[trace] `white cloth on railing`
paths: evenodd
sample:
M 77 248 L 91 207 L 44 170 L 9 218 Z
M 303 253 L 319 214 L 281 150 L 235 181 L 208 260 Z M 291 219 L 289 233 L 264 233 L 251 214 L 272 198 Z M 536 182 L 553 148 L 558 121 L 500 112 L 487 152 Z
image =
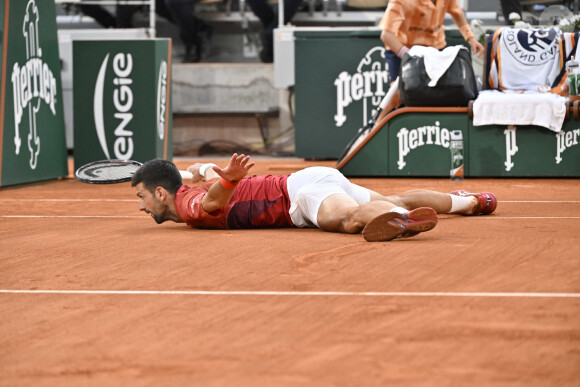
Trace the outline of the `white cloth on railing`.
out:
M 473 126 L 492 125 L 535 125 L 545 127 L 557 133 L 561 130 L 566 113 L 566 98 L 562 96 L 550 93 L 505 91 L 503 92 L 495 90 L 486 90 L 480 92 L 478 98 L 474 101 L 473 110 Z
M 455 46 L 450 46 L 440 51 L 435 48 L 431 47 L 416 45 L 411 48 L 408 53 L 409 55 L 417 57 L 423 57 L 426 72 L 430 79 L 428 86 L 435 87 L 438 81 L 449 68 L 457 56 L 460 49 L 467 49 L 464 47 L 459 45 Z

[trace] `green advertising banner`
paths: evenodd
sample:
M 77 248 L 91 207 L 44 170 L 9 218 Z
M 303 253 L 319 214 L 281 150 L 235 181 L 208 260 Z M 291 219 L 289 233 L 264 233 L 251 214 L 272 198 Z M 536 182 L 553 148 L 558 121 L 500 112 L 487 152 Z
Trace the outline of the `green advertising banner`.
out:
M 580 122 L 572 119 L 565 120 L 561 131 L 555 132 L 542 127 L 529 125 L 519 126 L 494 125 L 474 126 L 467 113 L 439 113 L 411 111 L 396 115 L 365 140 L 362 146 L 357 149 L 340 163 L 340 170 L 347 176 L 406 176 L 429 177 L 449 177 L 452 157 L 451 148 L 454 142 L 453 138 L 461 134 L 463 151 L 464 171 L 466 177 L 580 177 Z
M 371 118 L 389 89 L 390 81 L 384 56 L 385 48 L 380 39 L 380 30 L 373 28 L 363 28 L 343 29 L 330 28 L 318 30 L 295 31 L 295 151 L 297 156 L 318 159 L 337 159 L 352 138 Z M 457 30 L 446 30 L 446 38 L 448 45 L 467 44 Z
M 4 186 L 63 177 L 68 175 L 67 154 L 63 111 L 59 53 L 54 0 L 0 0 L 0 19 L 2 34 L 2 72 L 0 97 L 1 101 L 0 110 L 0 185 Z
M 384 59 L 384 47 L 379 38 L 380 30 L 359 30 L 347 31 L 295 31 L 295 103 L 296 107 L 295 124 L 295 148 L 296 156 L 308 158 L 327 159 L 337 159 L 360 127 L 370 119 L 388 90 L 388 73 Z
M 401 114 L 388 122 L 389 140 L 388 150 L 389 160 L 389 176 L 417 176 L 450 177 L 451 167 L 451 139 L 453 134 L 460 133 L 463 143 L 463 149 L 467 149 L 471 140 L 468 136 L 469 119 L 465 113 L 417 113 L 413 114 Z M 465 171 L 469 171 L 469 160 L 464 157 Z
M 171 72 L 171 43 L 169 39 L 152 39 L 150 40 L 89 40 L 73 42 L 74 147 L 74 160 L 75 168 L 96 160 L 111 159 L 134 160 L 143 162 L 155 158 L 172 159 Z
M 557 133 L 545 128 L 534 126 L 519 126 L 512 128 L 500 125 L 470 126 L 470 133 L 471 144 L 468 151 L 470 161 L 470 176 L 479 177 L 580 177 L 580 128 L 579 121 L 573 120 L 565 120 L 561 131 Z

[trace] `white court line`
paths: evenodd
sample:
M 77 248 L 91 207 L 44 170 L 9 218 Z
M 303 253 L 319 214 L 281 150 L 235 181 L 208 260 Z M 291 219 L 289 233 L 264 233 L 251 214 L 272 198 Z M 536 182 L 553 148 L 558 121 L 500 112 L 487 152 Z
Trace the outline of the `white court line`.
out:
M 0 294 L 46 294 L 85 295 L 185 295 L 202 296 L 206 295 L 211 296 L 314 296 L 339 297 L 343 296 L 366 297 L 473 297 L 496 298 L 580 298 L 580 293 L 573 293 L 517 292 L 357 292 L 335 291 L 221 291 L 166 291 L 144 290 L 30 290 L 5 289 L 0 289 Z

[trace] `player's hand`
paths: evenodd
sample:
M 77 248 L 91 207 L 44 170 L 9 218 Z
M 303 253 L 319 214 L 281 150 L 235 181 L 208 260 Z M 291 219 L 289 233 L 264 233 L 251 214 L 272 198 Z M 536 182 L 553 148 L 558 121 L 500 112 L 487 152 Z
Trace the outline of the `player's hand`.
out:
M 218 175 L 226 180 L 233 182 L 238 182 L 247 175 L 249 171 L 255 164 L 254 162 L 250 162 L 250 156 L 246 156 L 243 154 L 239 155 L 236 153 L 234 153 L 227 167 L 224 169 L 214 166 L 213 169 Z
M 201 166 L 204 164 L 200 163 L 195 163 L 187 168 L 187 172 L 188 171 L 193 174 L 192 175 L 192 181 L 190 181 L 194 184 L 198 183 L 204 180 L 204 176 L 201 175 L 199 171 Z

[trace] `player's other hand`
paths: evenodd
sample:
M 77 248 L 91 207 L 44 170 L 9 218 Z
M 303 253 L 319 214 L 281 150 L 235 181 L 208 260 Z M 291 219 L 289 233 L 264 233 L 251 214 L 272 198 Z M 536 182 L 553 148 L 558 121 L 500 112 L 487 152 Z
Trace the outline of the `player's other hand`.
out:
M 246 156 L 243 154 L 239 155 L 236 153 L 234 153 L 227 167 L 224 169 L 214 166 L 213 169 L 218 175 L 226 180 L 233 182 L 238 182 L 247 175 L 249 171 L 255 164 L 254 162 L 250 162 L 250 156 Z
M 193 174 L 192 175 L 192 181 L 190 181 L 194 184 L 198 183 L 204 180 L 204 176 L 201 175 L 199 171 L 201 166 L 204 164 L 200 163 L 195 163 L 187 168 L 187 172 L 188 171 Z

